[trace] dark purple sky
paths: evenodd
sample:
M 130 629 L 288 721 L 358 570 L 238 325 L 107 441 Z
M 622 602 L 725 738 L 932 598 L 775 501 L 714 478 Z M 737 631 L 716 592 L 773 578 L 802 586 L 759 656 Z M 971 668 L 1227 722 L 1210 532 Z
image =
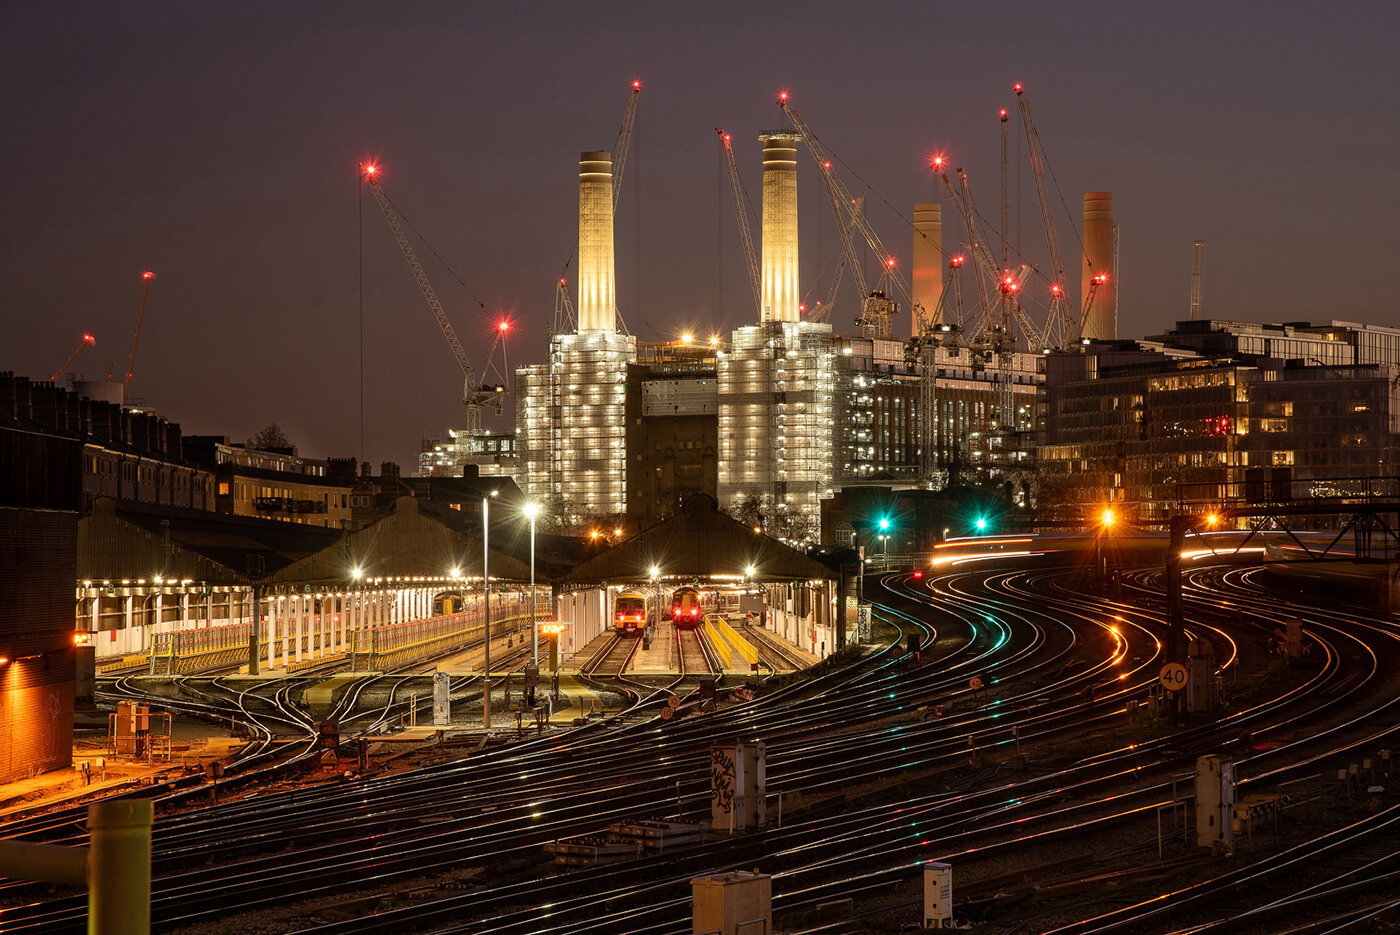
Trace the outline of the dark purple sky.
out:
M 1120 337 L 1159 331 L 1187 315 L 1192 239 L 1207 240 L 1204 310 L 1211 316 L 1252 320 L 1353 319 L 1400 326 L 1391 286 L 1400 198 L 1392 165 L 1400 140 L 1394 65 L 1400 9 L 1394 3 L 710 4 L 223 4 L 29 4 L 8 6 L 0 62 L 5 91 L 0 209 L 0 368 L 46 378 L 89 330 L 99 339 L 73 369 L 89 377 L 123 373 L 138 303 L 140 270 L 156 270 L 132 392 L 189 432 L 246 437 L 277 420 L 308 457 L 360 454 L 358 160 L 380 156 L 388 193 L 463 281 L 490 306 L 516 317 L 510 365 L 540 361 L 553 312 L 555 283 L 576 242 L 577 153 L 613 146 L 632 78 L 645 82 L 618 220 L 619 307 L 641 339 L 746 323 L 754 317 L 712 128 L 730 128 L 751 199 L 760 197 L 758 132 L 781 125 L 774 94 L 785 87 L 815 132 L 873 188 L 866 207 L 886 242 L 907 262 L 909 248 L 908 207 L 935 194 L 925 159 L 939 149 L 968 169 L 983 217 L 997 218 L 998 107 L 1015 108 L 1011 83 L 1024 81 L 1052 167 L 1075 224 L 1059 210 L 1060 239 L 1072 257 L 1082 192 L 1112 190 L 1121 231 Z M 363 200 L 365 457 L 413 464 L 421 436 L 462 424 L 458 370 L 372 199 Z M 799 164 L 805 291 L 837 239 L 810 161 Z M 427 267 L 463 341 L 480 356 L 490 324 L 446 269 L 430 260 Z M 1041 263 L 1046 251 L 1025 158 L 1017 228 L 1024 256 Z M 844 285 L 837 325 L 849 331 L 854 290 Z M 957 228 L 945 202 L 945 244 Z

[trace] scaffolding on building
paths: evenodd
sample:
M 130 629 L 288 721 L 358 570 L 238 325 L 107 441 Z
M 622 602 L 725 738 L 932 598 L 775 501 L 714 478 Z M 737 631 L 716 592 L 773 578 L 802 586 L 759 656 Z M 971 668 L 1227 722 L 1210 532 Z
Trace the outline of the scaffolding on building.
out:
M 517 370 L 517 389 L 520 400 L 516 443 L 521 461 L 516 480 L 530 496 L 556 500 L 567 522 L 579 522 L 586 518 L 622 513 L 626 510 L 625 443 L 625 387 L 628 363 L 636 358 L 636 338 L 610 332 L 588 332 L 556 335 L 551 339 L 549 363 Z
M 819 500 L 829 492 L 834 474 L 834 353 L 829 323 L 773 322 L 735 330 L 730 350 L 718 359 L 718 465 L 720 503 L 729 509 L 747 496 L 769 500 L 776 512 L 792 511 L 814 519 L 819 515 Z

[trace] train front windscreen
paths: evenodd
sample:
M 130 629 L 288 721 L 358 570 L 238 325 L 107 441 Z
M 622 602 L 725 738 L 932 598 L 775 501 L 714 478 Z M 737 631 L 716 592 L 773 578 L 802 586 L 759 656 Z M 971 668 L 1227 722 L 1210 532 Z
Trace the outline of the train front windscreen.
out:
M 693 588 L 680 588 L 673 594 L 671 609 L 671 616 L 674 623 L 679 626 L 691 626 L 700 623 L 703 617 L 703 611 L 700 591 Z
M 617 597 L 615 605 L 615 625 L 618 630 L 637 630 L 644 629 L 647 625 L 647 616 L 646 601 L 643 596 L 622 594 Z

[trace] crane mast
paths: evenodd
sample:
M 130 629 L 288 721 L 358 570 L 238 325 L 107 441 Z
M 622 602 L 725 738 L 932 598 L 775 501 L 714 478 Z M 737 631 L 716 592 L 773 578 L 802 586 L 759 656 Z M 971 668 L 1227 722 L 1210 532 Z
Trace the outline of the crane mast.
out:
M 979 319 L 970 332 L 976 334 L 990 327 L 991 304 L 985 277 L 1000 281 L 1000 272 L 990 252 L 982 242 L 976 224 L 975 213 L 965 172 L 960 167 L 957 171 L 961 187 L 955 186 L 947 176 L 944 159 L 940 156 L 933 160 L 933 168 L 938 173 L 948 195 L 958 213 L 966 234 L 968 249 L 972 256 L 979 301 Z
M 126 405 L 129 399 L 131 385 L 133 377 L 134 367 L 150 286 L 155 277 L 155 272 L 145 270 L 142 274 L 143 283 L 140 302 L 128 364 L 123 385 L 122 398 L 122 404 Z
M 1000 180 L 1001 186 L 1000 217 L 1001 256 L 1001 268 L 1006 269 L 1009 263 L 1009 119 L 1007 110 L 1003 108 L 999 110 L 1001 154 L 1001 169 Z
M 1061 346 L 1068 341 L 1077 343 L 1086 313 L 1081 313 L 1079 322 L 1071 324 L 1066 307 L 1067 301 L 1065 287 L 1066 277 L 1046 179 L 1046 159 L 1034 120 L 1029 101 L 1024 95 L 1023 85 L 1017 82 L 1013 87 L 1018 100 L 1035 186 L 1052 267 L 1051 303 L 1045 329 L 1047 341 L 1056 346 Z
M 913 339 L 917 347 L 920 375 L 920 404 L 918 425 L 920 441 L 920 471 L 924 479 L 933 480 L 934 471 L 939 467 L 937 456 L 938 452 L 937 371 L 936 350 L 942 343 L 942 333 L 933 331 L 933 321 L 943 320 L 950 285 L 960 307 L 960 294 L 955 277 L 965 258 L 960 255 L 949 260 L 937 304 L 931 317 L 920 305 Z M 950 334 L 950 342 L 957 340 L 956 334 Z
M 567 279 L 562 277 L 558 280 L 553 329 L 553 334 L 560 334 L 573 331 L 576 327 L 576 315 L 574 307 L 569 295 Z
M 631 94 L 625 108 L 624 117 L 614 149 L 612 168 L 613 204 L 615 211 L 620 197 L 621 182 L 626 162 L 636 116 L 638 99 L 641 89 L 640 80 L 633 80 L 631 88 Z
M 1192 276 L 1190 298 L 1190 319 L 1195 321 L 1198 317 L 1200 308 L 1202 291 L 1203 259 L 1205 242 L 1197 239 L 1193 246 L 1193 253 Z
M 369 164 L 363 170 L 366 181 L 442 332 L 462 372 L 464 380 L 463 402 L 467 410 L 467 433 L 478 434 L 482 431 L 481 412 L 483 405 L 494 400 L 497 414 L 501 413 L 504 386 L 500 384 L 476 386 L 476 372 L 461 344 L 416 254 L 401 225 L 398 214 L 379 182 L 377 165 Z M 500 343 L 506 328 L 500 327 L 487 357 L 489 367 L 492 354 Z
M 742 184 L 733 151 L 731 136 L 720 126 L 716 130 L 721 146 L 721 155 L 726 168 L 736 218 L 756 309 L 761 319 L 762 316 L 761 279 L 760 268 L 752 236 Z
M 827 180 L 827 186 L 837 213 L 838 223 L 845 222 L 858 229 L 874 254 L 878 257 L 894 289 L 904 302 L 912 306 L 912 295 L 909 285 L 894 266 L 892 253 L 885 247 L 869 222 L 868 216 L 855 213 L 854 200 L 836 172 L 830 155 L 790 101 L 787 92 L 782 92 L 777 103 L 788 116 Z M 847 258 L 854 271 L 860 267 L 851 251 Z M 862 303 L 868 297 L 862 288 Z

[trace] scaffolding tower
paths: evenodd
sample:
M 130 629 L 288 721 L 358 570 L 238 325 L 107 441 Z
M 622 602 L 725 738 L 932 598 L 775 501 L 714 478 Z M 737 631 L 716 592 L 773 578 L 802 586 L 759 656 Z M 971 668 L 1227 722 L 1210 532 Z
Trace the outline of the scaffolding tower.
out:
M 520 368 L 517 372 L 518 411 L 517 442 L 520 460 L 518 484 L 531 496 L 556 498 L 568 521 L 622 513 L 626 508 L 625 400 L 627 364 L 636 358 L 636 341 L 634 336 L 598 331 L 555 335 L 551 340 L 549 364 Z
M 835 455 L 834 434 L 833 344 L 829 323 L 770 322 L 735 330 L 729 352 L 720 357 L 717 368 L 719 456 L 717 462 L 719 499 L 727 509 L 746 494 L 771 499 L 774 509 L 798 511 L 815 520 L 819 515 L 819 502 L 831 487 Z

